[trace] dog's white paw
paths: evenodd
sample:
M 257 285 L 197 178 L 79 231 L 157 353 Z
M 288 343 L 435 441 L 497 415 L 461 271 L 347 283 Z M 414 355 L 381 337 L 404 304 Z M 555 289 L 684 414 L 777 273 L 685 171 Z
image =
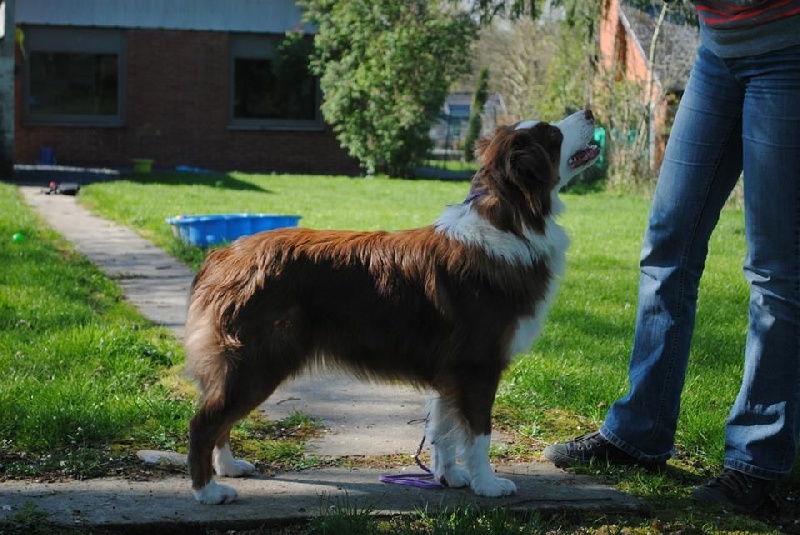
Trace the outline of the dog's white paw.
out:
M 437 470 L 434 474 L 437 481 L 443 485 L 453 488 L 458 488 L 465 487 L 470 485 L 470 477 L 468 471 L 458 466 L 453 466 L 440 472 Z
M 255 470 L 255 466 L 245 460 L 235 460 L 228 445 L 220 449 L 215 449 L 213 456 L 213 465 L 217 475 L 228 477 L 239 477 L 253 473 Z
M 497 497 L 515 494 L 517 490 L 515 485 L 511 480 L 505 479 L 491 475 L 473 479 L 471 483 L 471 488 L 476 495 L 487 497 Z
M 254 465 L 244 460 L 239 460 L 233 459 L 225 463 L 215 463 L 215 470 L 218 475 L 226 477 L 239 477 L 251 474 L 255 471 Z
M 205 486 L 198 490 L 193 490 L 195 499 L 201 503 L 210 505 L 225 504 L 229 503 L 235 500 L 237 496 L 236 490 L 231 487 L 217 483 L 213 479 Z

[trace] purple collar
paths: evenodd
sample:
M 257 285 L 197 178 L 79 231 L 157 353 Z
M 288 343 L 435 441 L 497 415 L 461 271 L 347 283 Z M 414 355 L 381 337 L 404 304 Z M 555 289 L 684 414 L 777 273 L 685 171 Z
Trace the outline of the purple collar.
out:
M 482 185 L 474 185 L 470 188 L 470 192 L 462 204 L 468 204 L 474 200 L 488 193 L 487 189 Z

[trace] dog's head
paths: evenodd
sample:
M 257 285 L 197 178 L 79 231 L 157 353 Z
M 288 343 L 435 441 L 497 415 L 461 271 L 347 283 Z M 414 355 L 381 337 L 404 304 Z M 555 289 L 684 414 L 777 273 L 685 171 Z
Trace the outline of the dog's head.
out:
M 568 184 L 570 180 L 593 164 L 601 152 L 599 146 L 590 144 L 594 136 L 595 124 L 593 115 L 590 110 L 583 110 L 572 114 L 555 124 L 549 126 L 557 128 L 563 136 L 559 154 L 559 180 L 556 189 L 560 189 Z M 515 130 L 532 130 L 542 123 L 538 121 L 523 121 L 514 126 Z
M 552 213 L 554 194 L 568 183 L 571 179 L 594 163 L 599 154 L 599 147 L 590 145 L 594 132 L 594 120 L 591 111 L 585 110 L 571 115 L 555 124 L 538 121 L 524 121 L 512 126 L 502 126 L 497 129 L 493 137 L 480 140 L 476 145 L 476 154 L 480 167 L 473 180 L 471 198 L 481 198 L 475 204 L 499 229 L 522 234 L 525 226 L 539 232 L 543 230 L 544 219 Z

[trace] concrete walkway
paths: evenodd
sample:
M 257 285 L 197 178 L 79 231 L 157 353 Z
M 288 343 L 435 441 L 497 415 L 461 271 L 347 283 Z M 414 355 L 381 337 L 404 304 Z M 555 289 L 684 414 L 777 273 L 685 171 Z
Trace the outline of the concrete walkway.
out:
M 331 468 L 284 473 L 271 477 L 258 476 L 229 482 L 239 491 L 240 499 L 230 506 L 200 506 L 191 498 L 187 476 L 169 475 L 155 481 L 141 482 L 113 478 L 57 483 L 17 482 L 0 483 L 0 522 L 14 516 L 28 501 L 46 513 L 51 521 L 66 526 L 86 525 L 106 529 L 148 529 L 174 532 L 177 525 L 214 527 L 225 529 L 264 524 L 277 524 L 316 514 L 330 501 L 346 499 L 348 504 L 388 513 L 427 510 L 469 504 L 549 511 L 586 510 L 607 513 L 643 511 L 642 502 L 584 477 L 567 474 L 543 462 L 498 467 L 498 471 L 507 474 L 519 487 L 518 495 L 500 499 L 481 499 L 464 490 L 426 490 L 380 483 L 378 470 Z M 328 430 L 322 438 L 308 443 L 308 454 L 324 457 L 367 456 L 414 452 L 423 432 L 420 420 L 424 415 L 425 394 L 409 388 L 361 383 L 342 376 L 303 377 L 281 387 L 261 408 L 267 418 L 283 418 L 296 409 L 321 420 Z M 20 187 L 26 201 L 79 251 L 121 285 L 127 298 L 147 317 L 182 337 L 186 299 L 193 274 L 188 268 L 130 230 L 93 215 L 79 205 L 75 197 L 40 194 L 40 187 Z M 419 471 L 414 467 L 400 467 L 382 472 Z
M 0 483 L 0 523 L 30 502 L 46 513 L 50 522 L 69 527 L 87 526 L 138 533 L 202 533 L 200 527 L 224 530 L 284 524 L 318 515 L 332 506 L 340 505 L 381 514 L 411 513 L 424 510 L 431 514 L 446 508 L 463 507 L 470 504 L 486 508 L 503 507 L 518 511 L 536 510 L 544 513 L 579 512 L 596 512 L 598 516 L 617 513 L 644 512 L 638 500 L 598 484 L 586 476 L 571 475 L 539 463 L 501 467 L 497 470 L 518 485 L 518 495 L 499 499 L 479 498 L 464 489 L 423 490 L 413 487 L 383 484 L 378 481 L 379 469 L 319 469 L 282 473 L 269 478 L 260 476 L 224 481 L 237 489 L 240 497 L 230 505 L 202 506 L 190 497 L 188 476 L 173 476 L 146 482 L 112 478 L 54 483 L 10 482 Z

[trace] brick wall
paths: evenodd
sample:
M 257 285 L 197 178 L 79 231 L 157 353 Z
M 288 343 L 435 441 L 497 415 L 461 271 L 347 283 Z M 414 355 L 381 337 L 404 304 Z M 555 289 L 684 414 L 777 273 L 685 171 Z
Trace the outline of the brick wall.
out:
M 223 32 L 144 30 L 130 29 L 125 34 L 125 121 L 122 127 L 56 126 L 25 125 L 21 119 L 20 101 L 18 97 L 14 161 L 19 164 L 37 163 L 41 147 L 52 147 L 60 165 L 120 167 L 131 167 L 133 158 L 151 158 L 156 169 L 171 169 L 180 165 L 226 171 L 277 172 L 323 174 L 358 174 L 358 166 L 339 145 L 329 127 L 321 131 L 255 130 L 233 130 L 229 128 L 230 77 L 228 34 Z M 17 95 L 22 95 L 21 76 L 17 76 Z
M 599 34 L 599 45 L 601 57 L 600 64 L 607 71 L 613 71 L 618 81 L 623 78 L 642 82 L 646 80 L 649 74 L 649 69 L 646 58 L 632 36 L 628 34 L 620 19 L 619 0 L 603 0 L 602 16 Z
M 642 98 L 646 100 L 646 83 L 650 74 L 648 62 L 644 52 L 633 36 L 629 34 L 620 19 L 620 9 L 619 0 L 602 0 L 601 19 L 599 37 L 599 46 L 601 55 L 600 64 L 604 70 L 613 72 L 617 81 L 624 79 L 641 83 L 643 92 Z M 667 113 L 667 101 L 660 96 L 663 90 L 658 81 L 654 81 L 650 88 L 650 101 L 653 106 L 652 115 L 653 144 L 651 148 L 650 162 L 652 169 L 659 169 L 662 160 L 666 142 L 664 132 L 664 126 Z
M 617 0 L 602 0 L 599 37 L 600 64 L 605 71 L 610 71 L 615 68 L 617 34 L 619 27 L 619 8 Z

